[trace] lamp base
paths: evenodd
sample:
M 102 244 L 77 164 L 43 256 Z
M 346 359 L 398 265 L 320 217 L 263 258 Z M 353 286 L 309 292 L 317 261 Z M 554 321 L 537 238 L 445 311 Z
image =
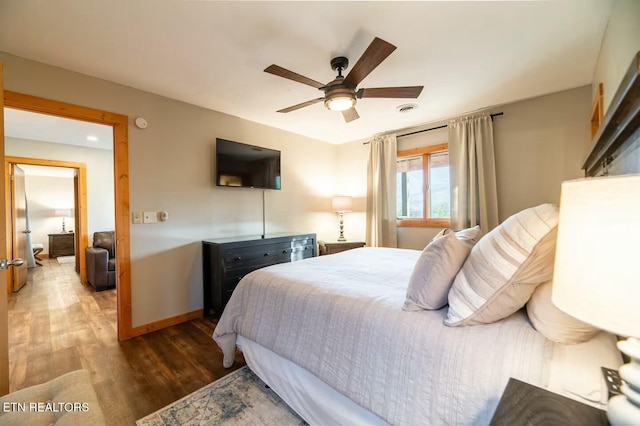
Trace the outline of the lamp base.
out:
M 339 212 L 338 211 L 340 220 L 339 221 L 339 227 L 340 231 L 338 240 L 336 241 L 341 242 L 346 242 L 346 240 L 344 236 L 344 227 L 343 216 L 343 212 Z
M 619 370 L 620 375 L 624 382 L 625 382 L 621 388 L 623 395 L 619 395 L 610 399 L 607 408 L 607 416 L 612 426 L 627 426 L 638 425 L 640 421 L 640 339 L 630 337 L 626 340 L 617 342 L 618 348 L 625 354 L 630 357 L 631 362 L 622 366 Z

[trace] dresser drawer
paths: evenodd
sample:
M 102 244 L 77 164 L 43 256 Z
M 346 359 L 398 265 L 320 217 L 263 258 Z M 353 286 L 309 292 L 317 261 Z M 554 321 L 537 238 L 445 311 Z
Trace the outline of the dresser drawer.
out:
M 265 244 L 253 247 L 240 247 L 232 249 L 226 251 L 224 258 L 225 264 L 229 266 L 248 263 L 247 262 L 255 262 L 260 263 L 261 259 L 282 255 L 287 255 L 291 249 L 291 243 L 279 243 L 275 244 Z

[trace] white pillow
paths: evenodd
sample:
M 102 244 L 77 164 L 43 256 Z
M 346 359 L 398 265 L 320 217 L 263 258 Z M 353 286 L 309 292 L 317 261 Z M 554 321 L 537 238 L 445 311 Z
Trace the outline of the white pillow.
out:
M 463 229 L 455 232 L 458 239 L 464 242 L 469 245 L 470 249 L 481 239 L 483 233 L 479 226 L 474 226 L 474 227 Z
M 457 276 L 448 296 L 449 308 L 445 325 L 456 326 L 489 323 L 497 321 L 510 315 L 522 307 L 529 299 L 538 284 L 551 279 L 553 267 L 558 216 L 558 207 L 550 204 L 545 204 L 524 210 L 510 217 L 483 237 L 474 247 Z
M 567 314 L 556 307 L 552 302 L 551 296 L 552 292 L 552 281 L 547 281 L 537 287 L 530 299 L 526 305 L 527 313 L 534 328 L 547 338 L 553 341 L 566 344 L 574 344 L 588 341 L 598 333 L 599 329 L 589 324 L 583 322 Z
M 462 266 L 470 251 L 472 246 L 465 242 L 459 240 L 454 233 L 448 233 L 427 245 L 418 259 L 415 265 L 409 281 L 406 298 L 403 309 L 407 311 L 416 311 L 426 309 L 439 309 L 447 304 L 447 296 L 456 275 Z

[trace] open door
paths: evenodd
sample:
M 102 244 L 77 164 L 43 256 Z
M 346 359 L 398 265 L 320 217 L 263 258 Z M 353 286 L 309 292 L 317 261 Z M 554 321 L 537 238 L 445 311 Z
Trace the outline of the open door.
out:
M 13 217 L 13 227 L 12 231 L 13 235 L 13 256 L 26 260 L 27 240 L 27 233 L 32 232 L 27 228 L 26 211 L 25 177 L 24 170 L 15 164 L 11 164 L 11 196 L 12 206 L 11 210 Z M 12 288 L 15 293 L 19 290 L 27 283 L 28 270 L 26 262 L 21 265 L 13 267 Z
M 7 277 L 6 271 L 0 271 L 0 395 L 6 395 L 9 391 L 9 359 L 8 334 Z M 7 253 L 6 213 L 5 198 L 5 178 L 4 173 L 0 173 L 0 258 L 6 259 Z M 4 164 L 5 157 L 4 148 L 4 92 L 2 75 L 3 67 L 0 61 L 0 161 Z

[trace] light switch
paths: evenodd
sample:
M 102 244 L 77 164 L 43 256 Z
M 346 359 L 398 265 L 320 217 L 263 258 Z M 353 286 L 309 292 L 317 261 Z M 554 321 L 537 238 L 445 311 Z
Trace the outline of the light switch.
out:
M 142 212 L 138 211 L 134 211 L 133 213 L 132 211 L 132 223 L 135 224 L 141 224 L 143 223 L 142 216 Z
M 155 212 L 144 212 L 143 215 L 143 223 L 148 224 L 153 223 L 157 223 L 157 213 Z

